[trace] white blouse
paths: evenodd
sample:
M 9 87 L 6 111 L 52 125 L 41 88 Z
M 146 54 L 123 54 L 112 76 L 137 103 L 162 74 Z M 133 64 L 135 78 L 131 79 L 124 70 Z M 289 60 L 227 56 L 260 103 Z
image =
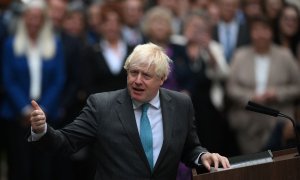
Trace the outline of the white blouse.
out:
M 38 48 L 34 46 L 30 46 L 30 48 L 28 48 L 27 54 L 27 58 L 30 76 L 30 98 L 35 100 L 39 98 L 41 94 L 42 78 L 42 59 Z
M 256 55 L 255 58 L 255 73 L 256 89 L 256 93 L 259 95 L 263 94 L 266 91 L 267 87 L 269 74 L 270 62 L 270 57 L 266 55 Z
M 127 48 L 126 44 L 122 41 L 119 41 L 116 49 L 110 47 L 108 43 L 109 42 L 103 41 L 99 43 L 101 44 L 100 45 L 103 50 L 103 55 L 108 66 L 112 74 L 116 75 L 120 73 L 123 67 L 125 57 L 127 53 Z

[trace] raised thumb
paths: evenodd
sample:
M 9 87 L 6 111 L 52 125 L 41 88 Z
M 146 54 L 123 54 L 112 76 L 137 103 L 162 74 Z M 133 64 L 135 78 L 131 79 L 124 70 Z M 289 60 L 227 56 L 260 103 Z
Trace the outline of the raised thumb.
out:
M 37 102 L 33 100 L 32 99 L 31 103 L 34 110 L 41 110 L 41 109 Z

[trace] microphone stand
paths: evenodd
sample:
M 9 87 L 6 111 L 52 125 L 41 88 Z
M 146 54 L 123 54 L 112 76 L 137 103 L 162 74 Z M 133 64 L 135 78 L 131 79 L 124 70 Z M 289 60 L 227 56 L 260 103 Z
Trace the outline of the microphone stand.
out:
M 298 152 L 298 156 L 297 154 L 298 157 L 300 154 L 300 139 L 296 128 L 295 121 L 295 120 L 288 116 L 279 112 L 278 115 L 280 117 L 282 117 L 288 119 L 292 122 L 293 127 L 296 138 L 295 140 Z
M 248 103 L 245 108 L 247 110 L 268 115 L 276 117 L 282 117 L 288 119 L 292 122 L 293 127 L 296 138 L 295 140 L 297 149 L 298 151 L 298 157 L 300 154 L 300 139 L 296 129 L 295 120 L 288 116 L 282 113 L 277 110 L 267 107 L 264 106 L 250 101 L 248 101 Z

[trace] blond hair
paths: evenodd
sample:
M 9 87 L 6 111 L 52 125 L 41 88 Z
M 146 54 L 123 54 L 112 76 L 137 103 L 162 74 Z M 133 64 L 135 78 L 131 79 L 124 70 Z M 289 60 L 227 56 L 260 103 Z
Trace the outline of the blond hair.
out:
M 173 31 L 172 22 L 172 17 L 173 19 L 172 13 L 170 10 L 164 7 L 156 6 L 158 7 L 154 7 L 147 11 L 147 12 L 145 15 L 142 25 L 142 30 L 144 34 L 149 35 L 150 33 L 150 31 L 151 23 L 157 20 L 161 20 L 165 21 L 168 25 L 170 29 L 170 34 L 172 34 L 174 30 Z
M 44 20 L 43 24 L 40 30 L 37 41 L 37 45 L 39 49 L 41 56 L 46 60 L 53 58 L 56 52 L 55 41 L 55 34 L 54 34 L 52 25 L 46 14 L 46 5 L 43 1 L 39 0 L 33 0 L 28 3 L 27 3 L 23 9 L 23 15 L 27 12 L 33 9 L 38 9 L 42 12 Z M 28 36 L 27 31 L 23 17 L 22 17 L 18 20 L 17 25 L 17 29 L 13 45 L 14 52 L 15 52 L 17 56 L 24 55 L 29 51 L 30 45 L 30 41 Z
M 124 67 L 127 71 L 132 68 L 135 67 L 145 66 L 149 68 L 150 66 L 154 65 L 156 75 L 160 78 L 164 78 L 162 79 L 166 80 L 169 74 L 170 70 L 170 64 L 172 61 L 166 54 L 162 48 L 152 43 L 149 43 L 145 44 L 136 46 L 132 53 L 129 56 L 126 60 Z

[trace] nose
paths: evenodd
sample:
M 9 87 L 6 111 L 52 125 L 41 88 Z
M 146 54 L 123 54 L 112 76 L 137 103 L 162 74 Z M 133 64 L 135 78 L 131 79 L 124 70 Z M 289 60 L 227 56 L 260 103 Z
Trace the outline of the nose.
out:
M 136 76 L 135 83 L 137 84 L 141 84 L 142 82 L 142 74 L 140 73 Z

